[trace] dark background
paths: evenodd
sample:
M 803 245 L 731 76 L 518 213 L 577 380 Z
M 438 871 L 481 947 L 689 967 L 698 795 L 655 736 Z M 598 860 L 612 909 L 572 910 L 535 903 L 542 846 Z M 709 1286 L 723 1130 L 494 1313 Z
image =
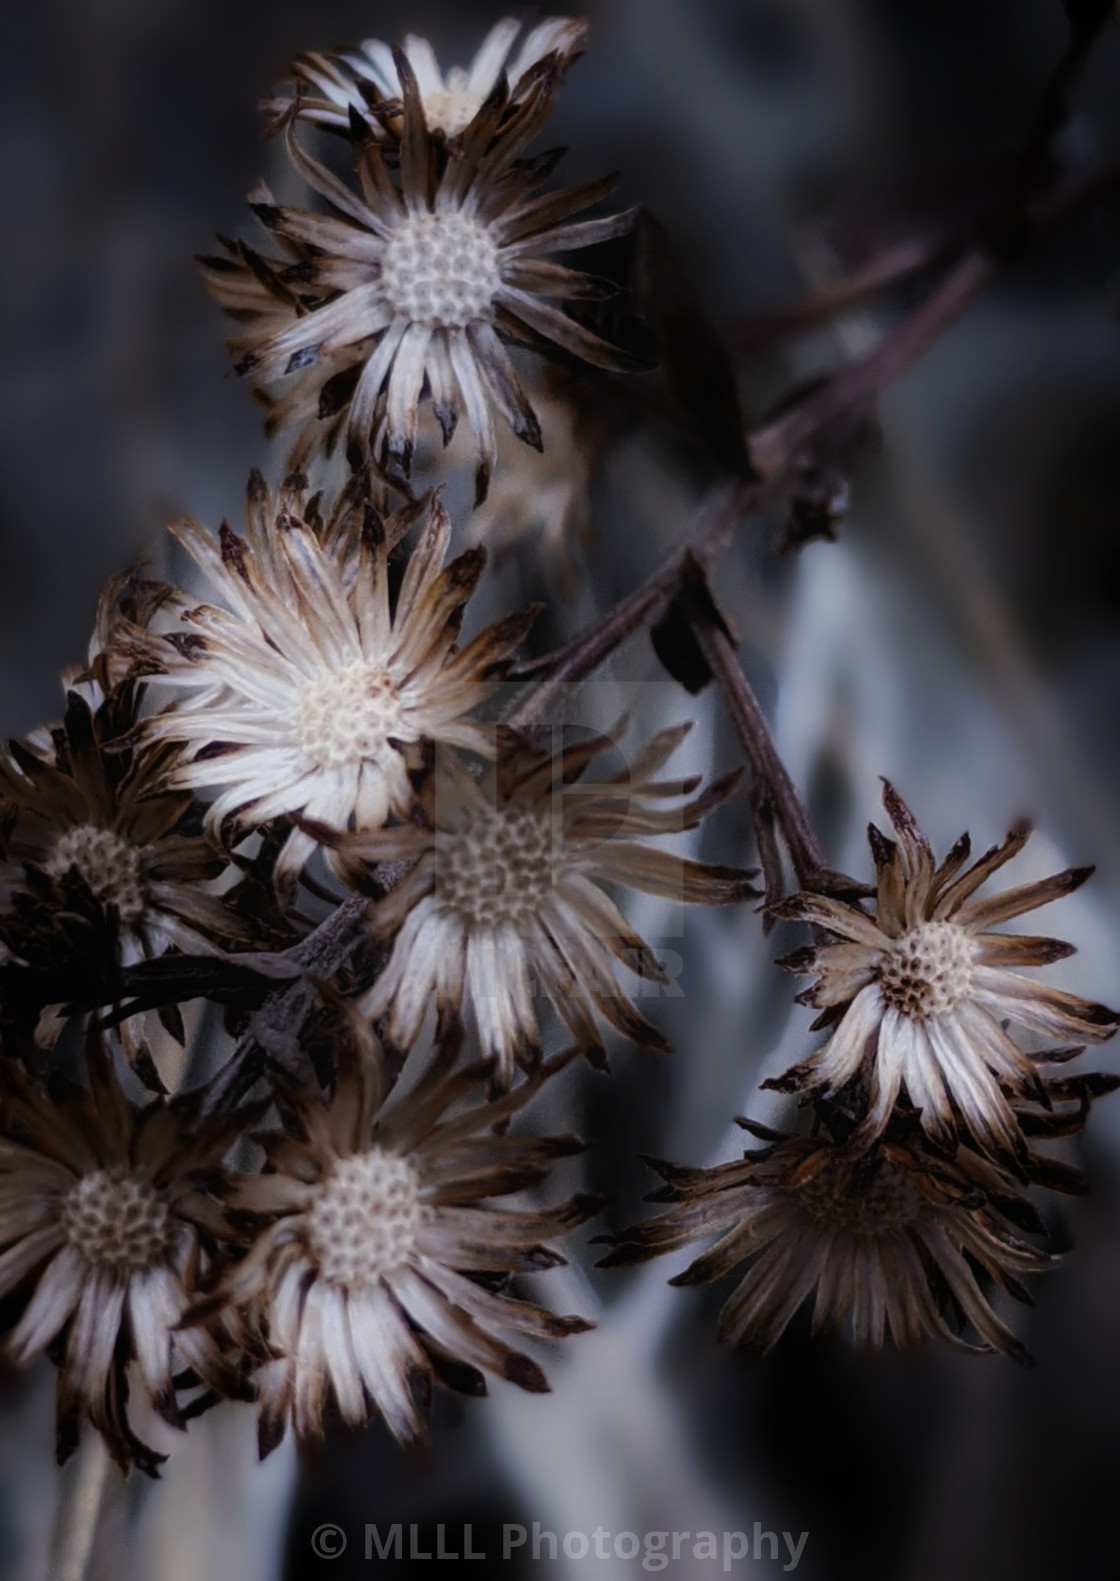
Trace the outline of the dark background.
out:
M 854 511 L 843 546 L 812 545 L 800 566 L 774 559 L 772 523 L 739 551 L 729 576 L 762 685 L 779 704 L 779 733 L 832 831 L 836 861 L 854 866 L 880 771 L 896 779 L 940 843 L 969 823 L 984 842 L 1026 808 L 1040 821 L 1045 859 L 1100 862 L 1093 898 L 1058 921 L 1084 947 L 1066 984 L 1116 1001 L 1120 832 L 1114 788 L 1120 764 L 1120 335 L 1120 224 L 1101 208 L 1046 237 L 995 285 L 885 404 L 883 442 L 856 474 Z M 6 734 L 25 731 L 58 711 L 56 669 L 82 655 L 99 583 L 135 554 L 161 555 L 159 527 L 177 513 L 236 519 L 246 469 L 265 454 L 252 402 L 228 370 L 219 312 L 200 289 L 191 255 L 243 224 L 243 193 L 275 155 L 260 144 L 256 102 L 296 49 L 414 30 L 433 38 L 442 64 L 465 61 L 499 10 L 472 1 L 362 4 L 336 0 L 51 0 L 4 7 L 0 107 L 0 721 Z M 719 1352 L 711 1341 L 719 1295 L 679 1292 L 641 1367 L 534 1406 L 529 1433 L 555 1452 L 518 1458 L 516 1435 L 490 1432 L 498 1402 L 439 1407 L 433 1456 L 406 1462 L 377 1430 L 302 1472 L 290 1514 L 286 1577 L 365 1575 L 364 1522 L 474 1523 L 478 1547 L 505 1521 L 594 1527 L 601 1506 L 581 1508 L 580 1434 L 559 1425 L 588 1411 L 618 1486 L 595 1489 L 616 1529 L 634 1528 L 648 1487 L 647 1530 L 658 1527 L 657 1481 L 683 1452 L 692 1480 L 678 1493 L 697 1528 L 707 1506 L 810 1534 L 800 1577 L 1083 1581 L 1116 1574 L 1116 1478 L 1120 1462 L 1120 1116 L 1101 1106 L 1085 1145 L 1095 1193 L 1057 1217 L 1058 1238 L 1078 1251 L 1040 1286 L 1026 1333 L 1038 1367 L 941 1355 L 866 1357 L 794 1330 L 763 1363 Z M 979 184 L 1022 136 L 1066 33 L 1058 0 L 591 0 L 592 49 L 567 82 L 551 130 L 571 147 L 570 177 L 620 168 L 623 200 L 648 205 L 668 229 L 712 319 L 728 323 L 796 298 L 815 268 L 840 264 L 803 226 L 835 194 L 897 189 L 881 210 L 884 237 L 933 193 Z M 630 1212 L 648 1181 L 631 1157 L 639 1148 L 699 1162 L 713 1155 L 757 1065 L 782 1039 L 789 985 L 749 976 L 760 949 L 756 918 L 688 936 L 706 955 L 701 1023 L 665 1012 L 681 1053 L 671 1075 L 620 1057 L 618 1090 L 582 1085 L 571 1100 L 610 1158 L 599 1171 Z M 667 475 L 685 504 L 696 480 L 650 444 L 630 450 L 598 494 L 589 575 L 599 604 L 632 584 L 673 522 L 646 523 L 642 511 Z M 1120 27 L 1109 28 L 1057 151 L 1075 176 L 1120 158 Z M 8 1385 L 4 1579 L 25 1576 L 29 1538 L 17 1508 L 50 1475 L 38 1426 L 21 1447 L 33 1384 Z M 750 415 L 793 382 L 856 351 L 882 323 L 859 314 L 844 328 L 759 357 L 743 370 Z M 605 1327 L 634 1333 L 626 1278 L 594 1276 Z M 326 1520 L 351 1533 L 350 1551 L 328 1570 L 310 1556 L 309 1533 Z M 723 823 L 723 858 L 742 860 L 743 824 Z M 831 667 L 817 607 L 835 615 L 839 662 Z M 249 1476 L 242 1519 L 276 1521 L 277 1503 L 256 1509 Z M 158 1575 L 188 1574 L 165 1552 Z M 713 754 L 734 758 L 717 729 Z

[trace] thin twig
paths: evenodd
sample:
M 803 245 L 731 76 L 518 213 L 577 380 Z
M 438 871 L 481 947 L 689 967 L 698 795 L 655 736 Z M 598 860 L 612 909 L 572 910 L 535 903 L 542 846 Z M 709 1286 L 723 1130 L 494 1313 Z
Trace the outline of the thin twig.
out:
M 960 235 L 949 240 L 944 237 L 910 239 L 884 248 L 861 267 L 828 283 L 812 294 L 797 301 L 748 318 L 735 320 L 727 326 L 728 339 L 740 355 L 753 355 L 792 336 L 815 328 L 861 305 L 869 298 L 943 260 L 952 252 L 959 250 Z
M 965 308 L 989 277 L 995 264 L 987 253 L 969 253 L 938 290 L 866 359 L 841 371 L 749 440 L 750 455 L 764 477 L 721 487 L 702 507 L 690 538 L 641 585 L 540 663 L 547 668 L 543 679 L 505 714 L 505 723 L 526 733 L 544 717 L 561 688 L 587 676 L 633 633 L 660 611 L 678 590 L 689 554 L 706 567 L 728 546 L 745 520 L 782 496 L 793 471 L 812 442 L 843 415 L 872 404 L 877 395 L 911 366 Z
M 562 687 L 585 678 L 630 636 L 655 616 L 677 591 L 689 546 L 697 556 L 706 557 L 732 539 L 739 525 L 765 502 L 772 486 L 745 480 L 716 490 L 698 513 L 695 527 L 686 546 L 673 552 L 645 582 L 556 650 L 515 673 L 515 678 L 542 667 L 547 673 L 538 685 L 521 696 L 503 718 L 511 728 L 528 733 L 546 714 Z
M 984 244 L 967 250 L 926 299 L 865 358 L 833 375 L 748 439 L 748 451 L 763 478 L 722 485 L 703 505 L 684 544 L 632 591 L 556 649 L 518 668 L 512 678 L 542 677 L 503 715 L 510 727 L 528 733 L 546 714 L 563 686 L 584 679 L 631 635 L 661 612 L 678 590 L 688 554 L 707 567 L 726 549 L 747 519 L 775 503 L 788 490 L 815 442 L 841 420 L 872 409 L 878 397 L 913 366 L 967 308 L 998 271 L 1004 259 Z M 1119 167 L 1027 205 L 1026 216 L 1031 229 L 1048 226 L 1120 188 Z
M 726 332 L 739 353 L 755 353 L 788 337 L 816 327 L 865 302 L 869 298 L 958 253 L 969 237 L 959 229 L 889 244 L 849 274 L 828 283 L 806 298 L 730 324 Z M 997 231 L 1001 220 L 1015 234 L 1026 224 L 1030 230 L 1053 217 L 1045 198 L 1039 199 L 1038 189 L 1045 186 L 1053 143 L 1070 117 L 1072 94 L 1112 9 L 1107 0 L 1100 0 L 1099 13 L 1074 24 L 1063 56 L 1052 73 L 1020 155 L 1005 201 L 998 210 Z
M 299 1055 L 297 1034 L 319 994 L 314 981 L 330 979 L 348 960 L 365 936 L 369 902 L 363 895 L 348 898 L 321 925 L 287 953 L 295 964 L 304 969 L 305 975 L 274 990 L 254 1016 L 229 1059 L 210 1081 L 188 1096 L 199 1105 L 199 1115 L 206 1116 L 235 1107 L 264 1074 L 270 1060 L 286 1063 Z
M 864 359 L 841 370 L 786 413 L 750 437 L 749 452 L 753 463 L 765 477 L 785 476 L 818 437 L 842 417 L 870 410 L 878 397 L 912 367 L 963 313 L 994 275 L 999 263 L 988 251 L 978 248 L 963 255 L 933 292 Z
M 765 477 L 785 471 L 809 443 L 841 417 L 866 410 L 883 391 L 905 374 L 960 316 L 1003 265 L 1020 251 L 1038 225 L 1069 214 L 1071 197 L 1081 201 L 1098 196 L 1101 186 L 1085 184 L 1050 201 L 1038 202 L 1038 187 L 1045 182 L 1049 155 L 1054 139 L 1068 118 L 1072 92 L 1108 16 L 1109 6 L 1101 5 L 1100 14 L 1073 27 L 1067 47 L 1050 78 L 1039 109 L 1026 140 L 1009 196 L 981 226 L 981 236 L 957 261 L 939 285 L 867 358 L 841 371 L 773 423 L 751 437 L 747 446 L 751 461 Z
M 764 713 L 742 669 L 726 623 L 710 591 L 703 570 L 694 559 L 685 568 L 682 608 L 705 660 L 726 701 L 728 710 L 751 772 L 750 792 L 765 880 L 767 908 L 777 903 L 784 895 L 783 875 L 772 833 L 776 827 L 784 839 L 799 887 L 844 896 L 862 892 L 861 884 L 831 868 L 800 795 L 777 751 Z
M 725 697 L 732 721 L 756 782 L 773 808 L 799 882 L 803 888 L 818 887 L 820 876 L 828 870 L 827 859 L 799 795 L 775 747 L 759 703 L 740 666 L 736 652 L 725 633 L 713 625 L 698 621 L 693 627 L 702 651 Z

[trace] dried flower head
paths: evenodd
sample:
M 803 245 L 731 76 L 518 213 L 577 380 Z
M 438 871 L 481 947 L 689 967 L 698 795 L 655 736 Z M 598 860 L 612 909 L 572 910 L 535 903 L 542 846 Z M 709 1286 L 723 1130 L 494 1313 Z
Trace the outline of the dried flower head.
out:
M 130 1372 L 160 1416 L 175 1428 L 186 1425 L 173 1380 L 188 1367 L 198 1380 L 225 1395 L 247 1395 L 246 1385 L 205 1327 L 181 1331 L 177 1326 L 213 1268 L 216 1250 L 226 1229 L 219 1204 L 208 1192 L 222 1159 L 238 1135 L 236 1116 L 192 1132 L 162 1099 L 139 1111 L 122 1095 L 103 1044 L 91 1036 L 87 1051 L 88 1086 L 55 1100 L 38 1091 L 18 1068 L 5 1071 L 5 1118 L 0 1147 L 0 1296 L 31 1292 L 6 1345 L 6 1357 L 22 1367 L 48 1348 L 59 1352 L 57 1404 L 59 1461 L 75 1449 L 84 1419 L 102 1434 L 114 1459 L 125 1470 L 132 1463 L 152 1473 L 163 1458 L 138 1439 L 128 1422 Z
M 636 1042 L 662 1049 L 668 1046 L 617 986 L 615 961 L 655 983 L 669 980 L 644 940 L 630 927 L 603 887 L 610 883 L 681 902 L 725 905 L 756 895 L 747 872 L 687 860 L 644 842 L 648 838 L 691 829 L 735 787 L 735 775 L 689 801 L 699 779 L 660 781 L 655 777 L 688 731 L 688 725 L 662 731 L 615 776 L 584 783 L 582 774 L 613 742 L 599 736 L 554 755 L 517 743 L 481 784 L 452 753 L 438 759 L 427 799 L 431 827 L 390 829 L 343 843 L 346 857 L 416 863 L 373 912 L 380 937 L 395 940 L 390 961 L 362 1003 L 367 1013 L 384 1021 L 390 1043 L 405 1050 L 415 1042 L 430 1003 L 443 1015 L 457 1017 L 469 1003 L 484 1057 L 496 1060 L 501 1084 L 511 1082 L 516 1061 L 530 1069 L 540 1057 L 540 1036 L 534 1003 L 533 975 L 584 1050 L 603 1059 L 595 1009 L 617 1031 Z
M 503 74 L 508 83 L 511 107 L 517 105 L 544 64 L 558 78 L 586 46 L 588 27 L 583 19 L 549 18 L 532 28 L 512 54 L 523 25 L 517 17 L 506 17 L 494 26 L 483 41 L 469 68 L 455 67 L 442 74 L 430 42 L 411 34 L 404 40 L 403 53 L 415 76 L 428 129 L 449 139 L 460 136 L 481 109 Z M 352 110 L 365 117 L 375 134 L 393 139 L 400 136 L 403 90 L 394 50 L 379 40 L 364 40 L 359 48 L 323 54 L 303 54 L 292 65 L 297 98 L 279 98 L 264 105 L 280 126 L 293 114 L 311 122 L 337 130 L 349 131 Z
M 61 672 L 65 691 L 78 691 L 95 711 L 114 694 L 124 698 L 130 695 L 126 689 L 146 672 L 120 647 L 118 635 L 130 626 L 147 626 L 154 618 L 173 590 L 167 584 L 144 577 L 141 567 L 133 566 L 115 574 L 106 581 L 100 593 L 84 666 L 70 665 Z M 44 732 L 44 743 L 53 752 L 53 743 Z
M 1091 875 L 1091 868 L 1074 869 L 984 899 L 976 896 L 982 885 L 1024 847 L 1028 830 L 1020 827 L 969 867 L 970 843 L 963 835 L 940 866 L 901 798 L 886 784 L 883 799 L 899 839 L 891 841 L 872 825 L 868 831 L 879 880 L 874 918 L 857 905 L 806 892 L 783 904 L 777 914 L 819 925 L 843 941 L 801 951 L 782 964 L 819 975 L 802 999 L 824 1012 L 816 1025 L 839 1022 L 826 1045 L 809 1059 L 769 1085 L 796 1092 L 835 1094 L 858 1077 L 868 1080 L 871 1100 L 860 1140 L 867 1144 L 882 1132 L 903 1090 L 920 1111 L 925 1131 L 947 1143 L 957 1135 L 958 1118 L 979 1146 L 1021 1153 L 1022 1135 L 1007 1095 L 1035 1091 L 1039 1066 L 1060 1052 L 1026 1053 L 1008 1035 L 1007 1022 L 1043 1038 L 1083 1044 L 1108 1039 L 1120 1023 L 1114 1011 L 1024 977 L 1018 968 L 1045 965 L 1072 954 L 1072 947 L 1058 940 L 993 932 L 997 925 L 1073 892 Z
M 221 874 L 227 863 L 211 841 L 183 828 L 194 806 L 190 792 L 156 790 L 168 766 L 168 751 L 139 751 L 127 744 L 136 724 L 137 690 L 126 683 L 94 707 L 77 691 L 69 692 L 64 722 L 43 741 L 11 743 L 12 757 L 0 756 L 0 938 L 20 957 L 24 924 L 77 910 L 88 918 L 102 918 L 120 965 L 160 955 L 172 945 L 186 953 L 212 953 L 220 942 L 245 938 L 244 927 L 219 898 L 200 887 Z
M 1026 1243 L 1013 1232 L 1016 1224 L 1037 1222 L 1032 1209 L 1010 1191 L 1006 1181 L 978 1155 L 962 1151 L 954 1165 L 928 1154 L 921 1147 L 888 1143 L 858 1157 L 825 1137 L 790 1136 L 739 1121 L 771 1145 L 709 1169 L 684 1169 L 651 1160 L 669 1184 L 649 1200 L 672 1201 L 670 1210 L 611 1238 L 615 1246 L 599 1266 L 618 1266 L 641 1262 L 714 1235 L 715 1244 L 670 1282 L 676 1285 L 707 1284 L 745 1264 L 744 1274 L 720 1313 L 719 1337 L 764 1352 L 774 1345 L 814 1290 L 813 1333 L 847 1331 L 855 1345 L 881 1347 L 888 1336 L 899 1349 L 936 1337 L 961 1350 L 1000 1351 L 1028 1360 L 1024 1347 L 995 1312 L 977 1277 L 983 1274 L 1016 1297 L 1030 1301 L 1017 1276 L 1047 1269 L 1059 1260 Z M 962 1336 L 970 1325 L 979 1338 L 975 1343 Z
M 130 650 L 162 670 L 152 681 L 173 691 L 172 706 L 145 722 L 150 738 L 187 745 L 192 755 L 167 776 L 171 787 L 222 791 L 208 809 L 207 825 L 216 835 L 228 817 L 245 827 L 300 813 L 334 830 L 380 826 L 391 811 L 408 811 L 410 757 L 424 739 L 490 752 L 492 735 L 470 716 L 526 632 L 531 615 L 511 617 L 486 629 L 460 650 L 455 646 L 466 604 L 481 575 L 486 556 L 475 548 L 442 566 L 452 528 L 440 504 L 431 503 L 393 604 L 385 531 L 339 520 L 328 533 L 295 513 L 295 499 L 278 509 L 257 476 L 250 485 L 248 539 L 242 540 L 223 525 L 218 540 L 190 521 L 174 530 L 227 607 L 192 606 L 180 595 L 181 629 L 167 633 L 133 631 Z M 278 891 L 288 890 L 317 844 L 303 829 L 291 830 L 274 872 Z
M 537 1363 L 500 1337 L 504 1331 L 540 1339 L 564 1337 L 590 1327 L 581 1317 L 558 1317 L 537 1306 L 495 1291 L 492 1279 L 555 1266 L 565 1260 L 543 1244 L 584 1222 L 599 1204 L 581 1196 L 552 1207 L 516 1210 L 493 1201 L 543 1181 L 551 1160 L 580 1150 L 576 1139 L 494 1134 L 563 1063 L 560 1059 L 499 1103 L 463 1103 L 479 1093 L 484 1067 L 449 1075 L 457 1050 L 447 1049 L 408 1091 L 388 1090 L 385 1067 L 374 1045 L 360 1062 L 343 1062 L 329 1107 L 312 1098 L 282 1104 L 288 1132 L 263 1138 L 269 1171 L 238 1184 L 230 1208 L 263 1216 L 262 1227 L 245 1260 L 228 1275 L 216 1299 L 237 1313 L 248 1343 L 265 1342 L 272 1357 L 259 1372 L 261 1454 L 267 1454 L 283 1437 L 289 1417 L 300 1440 L 319 1438 L 332 1395 L 346 1424 L 357 1429 L 379 1415 L 402 1443 L 423 1437 L 422 1399 L 435 1379 L 472 1393 L 486 1393 L 481 1368 L 537 1393 L 549 1387 Z
M 360 466 L 372 453 L 391 477 L 406 480 L 410 474 L 423 392 L 427 390 L 446 443 L 464 409 L 477 446 L 477 497 L 485 496 L 495 450 L 492 409 L 495 405 L 519 437 L 539 448 L 540 427 L 503 343 L 510 340 L 556 346 L 600 368 L 629 372 L 641 365 L 554 306 L 551 300 L 602 296 L 604 283 L 551 261 L 551 256 L 619 236 L 630 227 L 632 215 L 568 222 L 613 189 L 613 177 L 543 194 L 556 158 L 522 159 L 523 150 L 547 116 L 554 86 L 549 73 L 536 74 L 515 106 L 502 78 L 449 155 L 427 126 L 417 77 L 404 55 L 396 57 L 404 101 L 398 187 L 376 138 L 355 124 L 352 143 L 360 191 L 354 191 L 301 149 L 290 125 L 285 136 L 292 162 L 331 210 L 327 215 L 277 205 L 266 197 L 252 206 L 282 253 L 269 259 L 240 243 L 228 243 L 227 256 L 202 260 L 209 287 L 242 328 L 231 344 L 239 372 L 249 375 L 270 409 L 269 430 L 300 426 L 307 449 L 331 445 L 344 423 L 351 465 Z

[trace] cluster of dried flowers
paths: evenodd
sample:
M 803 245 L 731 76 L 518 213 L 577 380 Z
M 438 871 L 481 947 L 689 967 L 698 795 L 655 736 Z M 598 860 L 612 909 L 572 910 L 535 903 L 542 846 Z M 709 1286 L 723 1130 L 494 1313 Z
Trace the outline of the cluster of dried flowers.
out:
M 57 1362 L 59 1457 L 91 1423 L 121 1466 L 155 1470 L 163 1456 L 140 1436 L 153 1413 L 175 1428 L 223 1397 L 257 1401 L 262 1454 L 292 1426 L 301 1441 L 319 1438 L 332 1408 L 352 1428 L 379 1416 L 402 1442 L 419 1436 L 431 1383 L 484 1393 L 486 1372 L 544 1391 L 542 1369 L 518 1344 L 554 1340 L 589 1326 L 528 1301 L 515 1281 L 563 1260 L 552 1245 L 600 1209 L 587 1194 L 546 1206 L 534 1193 L 579 1140 L 527 1133 L 517 1117 L 578 1053 L 605 1068 L 603 1026 L 639 1045 L 667 1047 L 624 990 L 621 972 L 658 981 L 664 971 L 609 890 L 719 907 L 758 897 L 751 872 L 689 860 L 650 842 L 695 828 L 740 782 L 661 777 L 688 727 L 662 729 L 611 771 L 595 768 L 616 742 L 501 723 L 486 705 L 516 662 L 536 612 L 514 612 L 461 641 L 467 608 L 486 571 L 482 547 L 450 554 L 453 524 L 438 496 L 411 488 L 429 413 L 447 444 L 464 413 L 482 502 L 496 462 L 495 409 L 519 440 L 540 447 L 542 430 L 514 356 L 543 350 L 617 374 L 646 365 L 557 304 L 607 298 L 616 286 L 552 258 L 624 235 L 633 216 L 574 218 L 609 193 L 611 181 L 551 188 L 557 154 L 530 151 L 565 71 L 585 45 L 585 23 L 557 17 L 526 33 L 508 18 L 490 33 L 469 70 L 442 75 L 426 41 L 301 57 L 268 112 L 315 206 L 281 207 L 262 189 L 251 201 L 272 250 L 229 241 L 204 273 L 236 328 L 234 355 L 268 409 L 268 430 L 295 430 L 278 488 L 251 474 L 245 535 L 185 523 L 174 530 L 216 602 L 126 573 L 105 589 L 86 667 L 65 674 L 65 716 L 0 757 L 0 1286 L 15 1364 L 47 1352 Z M 871 829 L 877 891 L 837 876 L 767 908 L 771 919 L 809 924 L 817 941 L 782 963 L 816 977 L 806 995 L 830 1039 L 776 1085 L 800 1095 L 811 1121 L 794 1135 L 743 1122 L 766 1147 L 709 1170 L 662 1166 L 668 1211 L 614 1237 L 605 1263 L 624 1264 L 715 1236 L 677 1283 L 706 1281 L 745 1266 L 721 1322 L 729 1338 L 766 1348 L 815 1288 L 814 1326 L 849 1326 L 857 1343 L 923 1339 L 1022 1352 L 981 1280 L 1025 1297 L 1019 1275 L 1050 1266 L 1026 1187 L 1077 1188 L 1076 1172 L 1028 1143 L 1074 1133 L 1110 1078 L 1054 1070 L 1117 1027 L 1115 1014 L 1021 975 L 1069 953 L 1058 941 L 998 932 L 998 925 L 1072 891 L 1087 869 L 985 898 L 981 886 L 1024 845 L 1023 829 L 970 866 L 967 838 L 940 864 L 891 787 L 885 791 L 896 840 Z M 353 168 L 348 182 L 306 151 L 314 137 L 335 139 Z M 181 1006 L 210 1002 L 192 1046 Z M 571 1045 L 545 1058 L 549 1026 Z
M 1119 1084 L 1100 1072 L 1060 1078 L 1053 1070 L 1118 1029 L 1117 1013 L 1026 977 L 1017 968 L 1045 965 L 1072 952 L 1059 940 L 989 930 L 1070 893 L 1091 875 L 1081 868 L 983 898 L 976 891 L 1023 847 L 1028 832 L 1021 826 L 970 866 L 967 834 L 939 865 L 910 812 L 888 783 L 883 795 L 897 838 L 868 827 L 877 880 L 873 915 L 859 902 L 805 891 L 774 907 L 777 917 L 809 923 L 830 941 L 800 949 L 780 964 L 817 978 L 800 1000 L 821 1010 L 813 1029 L 833 1029 L 823 1048 L 767 1086 L 811 1098 L 814 1122 L 808 1134 L 785 1135 L 745 1120 L 738 1122 L 768 1144 L 736 1162 L 701 1171 L 660 1166 L 667 1183 L 654 1197 L 674 1203 L 667 1212 L 617 1237 L 605 1264 L 633 1262 L 690 1244 L 700 1232 L 717 1234 L 716 1243 L 673 1282 L 707 1283 L 744 1264 L 747 1271 L 721 1313 L 721 1333 L 768 1349 L 814 1290 L 813 1331 L 849 1328 L 856 1342 L 881 1345 L 888 1333 L 899 1347 L 933 1335 L 960 1347 L 1026 1353 L 977 1282 L 978 1271 L 1020 1299 L 1030 1300 L 1016 1273 L 1043 1270 L 1054 1260 L 1015 1232 L 1046 1232 L 1023 1188 L 1084 1189 L 1079 1172 L 1031 1149 L 1026 1138 L 1068 1136 L 1082 1128 L 1092 1098 Z

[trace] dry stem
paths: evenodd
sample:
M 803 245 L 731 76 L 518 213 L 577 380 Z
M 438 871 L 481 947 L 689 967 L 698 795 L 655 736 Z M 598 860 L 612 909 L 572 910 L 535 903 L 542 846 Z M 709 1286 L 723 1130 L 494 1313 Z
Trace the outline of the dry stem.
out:
M 49 1549 L 47 1581 L 92 1581 L 98 1534 L 105 1508 L 106 1496 L 115 1474 L 104 1439 L 95 1431 L 87 1428 L 72 1464 L 59 1474 L 56 1508 Z

